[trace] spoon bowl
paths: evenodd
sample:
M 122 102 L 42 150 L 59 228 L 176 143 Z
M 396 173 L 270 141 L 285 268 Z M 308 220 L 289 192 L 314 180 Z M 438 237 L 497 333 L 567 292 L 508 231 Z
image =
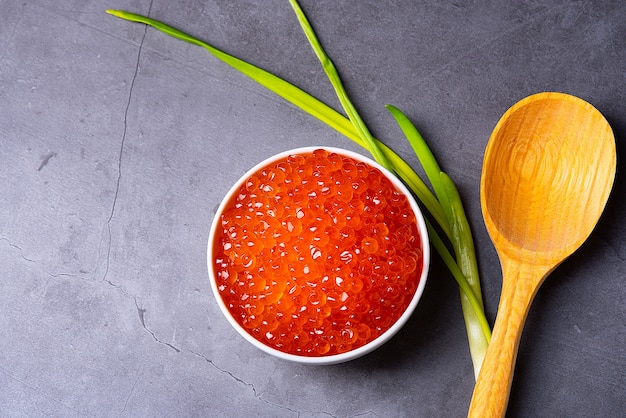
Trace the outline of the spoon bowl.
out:
M 614 136 L 608 123 L 598 110 L 583 100 L 567 94 L 549 92 L 536 94 L 523 99 L 511 107 L 498 122 L 489 140 L 485 153 L 481 181 L 481 205 L 486 227 L 497 251 L 503 271 L 502 293 L 491 341 L 474 390 L 469 412 L 470 417 L 502 417 L 506 411 L 519 342 L 526 317 L 537 290 L 548 275 L 586 240 L 596 225 L 608 199 L 614 181 L 616 166 L 616 150 Z

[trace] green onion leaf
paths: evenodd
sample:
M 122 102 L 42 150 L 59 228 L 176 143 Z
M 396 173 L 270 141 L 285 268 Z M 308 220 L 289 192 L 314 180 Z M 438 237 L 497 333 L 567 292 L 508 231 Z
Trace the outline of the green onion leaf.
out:
M 393 105 L 388 104 L 386 107 L 395 119 L 413 149 L 425 172 L 442 207 L 447 219 L 449 228 L 451 215 L 450 208 L 450 203 L 447 199 L 447 195 L 443 190 L 439 175 L 441 171 L 439 165 L 423 137 L 405 114 Z
M 461 292 L 461 302 L 472 361 L 474 366 L 475 377 L 477 380 L 491 337 L 491 330 L 488 326 L 484 310 L 479 276 L 475 250 L 471 232 L 458 191 L 450 177 L 445 172 L 440 173 L 441 184 L 450 204 L 452 233 L 453 237 L 452 242 L 456 255 L 457 263 L 468 282 L 477 299 L 479 310 L 473 301 L 469 300 L 467 292 Z
M 431 223 L 427 219 L 426 222 L 432 245 L 437 251 L 457 282 L 461 291 L 466 298 L 473 311 L 482 312 L 482 304 L 477 296 L 474 292 L 452 256 L 444 243 L 434 229 Z M 481 330 L 479 335 L 489 335 L 489 339 L 491 334 L 490 327 L 486 318 L 484 315 L 476 315 L 476 322 Z
M 339 100 L 359 135 L 363 140 L 366 146 L 377 162 L 392 172 L 393 168 L 382 151 L 381 151 L 365 123 L 357 111 L 349 97 L 344 87 L 337 70 L 334 64 L 324 50 L 311 25 L 298 3 L 294 0 L 289 1 L 307 38 L 318 58 L 327 76 L 335 90 Z
M 451 179 L 441 169 L 425 140 L 406 115 L 397 108 L 387 104 L 387 108 L 394 117 L 412 147 L 426 174 L 441 205 L 446 218 L 449 233 L 448 237 L 456 254 L 456 263 L 452 262 L 451 256 L 445 253 L 447 249 L 436 235 L 432 241 L 437 243 L 435 247 L 459 284 L 461 291 L 461 300 L 466 330 L 476 378 L 482 364 L 491 335 L 491 331 L 486 318 L 483 305 L 475 251 L 470 228 L 463 207 L 459 193 Z

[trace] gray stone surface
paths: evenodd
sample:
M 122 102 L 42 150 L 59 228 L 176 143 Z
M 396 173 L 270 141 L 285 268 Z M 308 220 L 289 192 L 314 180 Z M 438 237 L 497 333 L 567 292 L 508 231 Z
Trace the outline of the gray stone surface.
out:
M 474 381 L 455 283 L 436 256 L 423 300 L 407 326 L 383 348 L 359 360 L 337 366 L 307 367 L 270 358 L 240 338 L 220 313 L 210 289 L 206 269 L 206 239 L 215 208 L 232 183 L 253 165 L 278 151 L 305 145 L 335 145 L 358 151 L 356 145 L 195 47 L 103 13 L 106 8 L 126 9 L 159 18 L 280 75 L 336 107 L 337 102 L 286 1 L 216 0 L 0 1 L 0 416 L 97 416 L 460 417 L 466 414 Z M 517 100 L 540 91 L 563 91 L 586 99 L 604 113 L 614 129 L 620 154 L 626 146 L 626 3 L 620 1 L 400 2 L 302 0 L 302 4 L 372 131 L 416 166 L 415 158 L 383 105 L 390 102 L 404 110 L 427 138 L 442 165 L 459 185 L 475 235 L 488 315 L 493 322 L 499 297 L 500 268 L 480 215 L 479 186 L 482 156 L 489 134 L 502 113 Z M 522 339 L 508 416 L 619 417 L 626 411 L 626 252 L 624 161 L 621 157 L 614 192 L 599 226 L 581 250 L 552 274 L 536 298 Z

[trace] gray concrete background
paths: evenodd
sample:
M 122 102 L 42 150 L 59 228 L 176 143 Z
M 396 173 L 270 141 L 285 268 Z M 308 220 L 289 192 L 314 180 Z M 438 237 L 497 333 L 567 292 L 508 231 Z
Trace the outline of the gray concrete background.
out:
M 456 285 L 436 256 L 422 302 L 407 326 L 383 348 L 359 360 L 331 367 L 308 367 L 277 360 L 252 347 L 231 329 L 216 305 L 206 276 L 206 241 L 214 210 L 229 187 L 252 165 L 279 151 L 305 145 L 333 145 L 359 151 L 356 145 L 197 48 L 103 13 L 106 8 L 126 9 L 161 19 L 289 80 L 337 108 L 337 102 L 286 1 L 200 0 L 94 0 L 22 1 L 0 0 L 0 416 L 86 416 L 465 417 L 474 382 Z M 484 146 L 498 118 L 517 100 L 540 91 L 561 91 L 579 96 L 595 105 L 613 125 L 620 154 L 626 146 L 626 3 L 619 1 L 416 2 L 302 0 L 302 4 L 371 130 L 415 166 L 417 162 L 384 105 L 389 102 L 404 110 L 427 138 L 443 167 L 458 184 L 474 231 L 488 315 L 493 322 L 500 292 L 500 268 L 480 215 L 479 184 Z M 621 417 L 626 409 L 626 247 L 624 162 L 620 157 L 615 188 L 603 218 L 586 244 L 548 279 L 534 302 L 522 340 L 509 408 L 509 417 Z

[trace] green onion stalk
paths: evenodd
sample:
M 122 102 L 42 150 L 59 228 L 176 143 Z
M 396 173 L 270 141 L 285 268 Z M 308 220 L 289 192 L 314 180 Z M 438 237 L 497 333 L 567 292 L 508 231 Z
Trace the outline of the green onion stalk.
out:
M 296 86 L 262 69 L 222 51 L 201 40 L 159 21 L 148 17 L 120 10 L 107 10 L 107 13 L 126 20 L 145 24 L 180 40 L 202 47 L 217 58 L 326 124 L 367 150 L 377 162 L 398 176 L 411 190 L 430 215 L 437 226 L 426 220 L 430 241 L 459 285 L 462 308 L 475 375 L 477 377 L 491 337 L 491 330 L 484 311 L 473 239 L 458 191 L 449 176 L 442 171 L 427 144 L 410 120 L 396 107 L 387 104 L 388 110 L 411 145 L 432 187 L 432 191 L 413 169 L 395 152 L 372 135 L 347 94 L 336 68 L 322 46 L 305 14 L 296 0 L 289 0 L 306 37 L 322 66 L 347 117 Z M 453 257 L 446 243 L 440 236 L 439 231 L 444 235 L 454 253 Z

